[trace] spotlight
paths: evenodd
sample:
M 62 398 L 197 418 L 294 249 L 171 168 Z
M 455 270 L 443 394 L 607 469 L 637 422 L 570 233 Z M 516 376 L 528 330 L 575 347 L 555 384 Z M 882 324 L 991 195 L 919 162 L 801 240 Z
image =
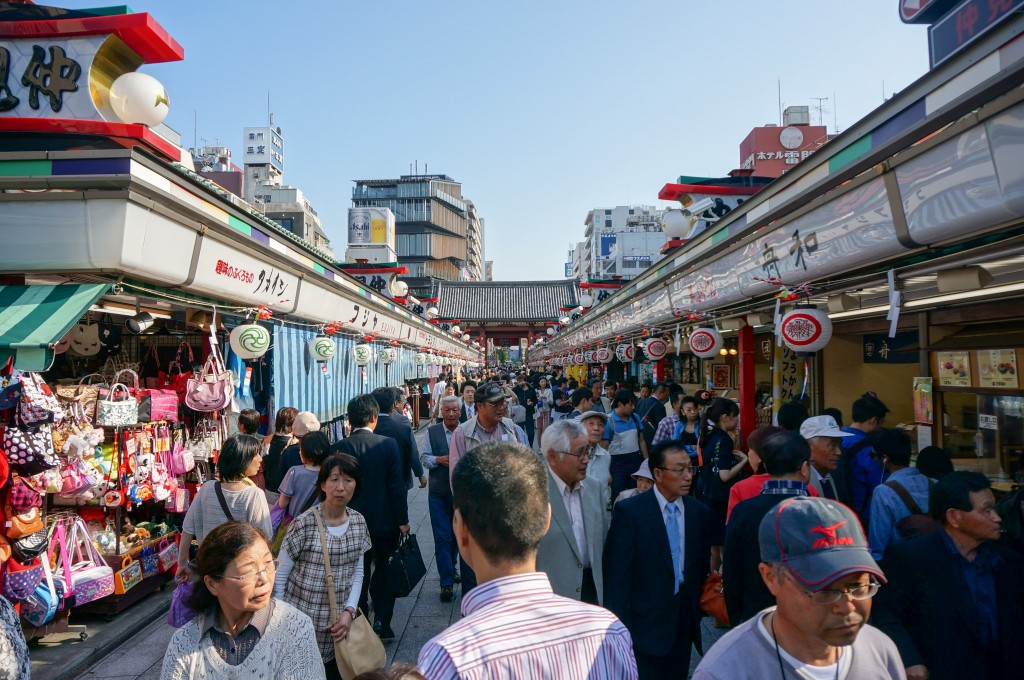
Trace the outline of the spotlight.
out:
M 124 323 L 129 332 L 136 335 L 143 333 L 146 330 L 153 326 L 154 322 L 154 317 L 148 312 L 142 312 L 128 318 Z

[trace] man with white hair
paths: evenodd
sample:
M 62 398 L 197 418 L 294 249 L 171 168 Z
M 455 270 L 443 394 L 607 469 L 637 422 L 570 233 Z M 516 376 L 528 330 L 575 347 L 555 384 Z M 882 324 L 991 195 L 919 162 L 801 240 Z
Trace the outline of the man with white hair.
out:
M 546 428 L 542 436 L 541 446 L 548 470 L 552 524 L 540 544 L 537 555 L 537 569 L 546 573 L 555 594 L 597 605 L 603 601 L 602 555 L 607 527 L 601 490 L 594 480 L 587 478 L 587 468 L 592 454 L 586 429 L 573 419 L 563 419 Z

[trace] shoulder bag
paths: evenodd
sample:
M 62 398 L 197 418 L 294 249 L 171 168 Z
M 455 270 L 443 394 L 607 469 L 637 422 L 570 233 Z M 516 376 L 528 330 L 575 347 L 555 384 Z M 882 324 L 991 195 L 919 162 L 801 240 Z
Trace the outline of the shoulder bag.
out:
M 200 412 L 210 412 L 222 410 L 230 406 L 234 389 L 231 371 L 223 371 L 217 358 L 215 349 L 208 358 L 198 378 L 189 378 L 185 396 L 185 403 L 187 407 Z
M 96 402 L 98 398 L 99 390 L 106 385 L 94 385 L 92 381 L 96 378 L 102 381 L 102 376 L 96 372 L 83 377 L 77 385 L 58 385 L 55 390 L 58 400 L 65 402 L 80 405 L 85 416 L 90 419 L 94 418 Z
M 127 387 L 120 383 L 113 384 L 107 397 L 97 401 L 96 412 L 96 420 L 97 424 L 110 427 L 134 425 L 138 423 L 138 401 L 130 393 Z M 118 388 L 123 391 L 123 398 L 118 399 Z
M 66 527 L 59 526 L 57 532 L 58 540 L 51 542 L 50 551 L 51 557 L 57 551 L 56 564 L 63 570 L 58 572 L 58 577 L 64 578 L 66 595 L 71 607 L 85 604 L 113 594 L 114 590 L 114 576 L 112 568 L 101 557 L 83 520 L 78 519 Z
M 396 597 L 407 597 L 426 574 L 426 567 L 420 550 L 415 535 L 410 533 L 401 537 L 398 548 L 389 558 L 387 568 L 387 580 L 392 593 Z
M 4 430 L 2 447 L 7 456 L 9 465 L 11 469 L 23 475 L 31 476 L 53 468 L 57 466 L 57 459 L 53 452 L 52 436 L 49 426 L 43 425 L 32 428 L 22 428 L 15 422 L 9 424 Z
M 29 598 L 43 580 L 44 572 L 41 559 L 37 557 L 24 564 L 13 558 L 7 561 L 2 593 L 4 597 L 14 603 L 20 602 Z
M 180 403 L 184 403 L 188 381 L 193 377 L 192 366 L 194 362 L 194 356 L 190 344 L 183 340 L 179 345 L 174 361 L 169 364 L 166 372 L 158 371 L 157 387 L 161 389 L 172 389 L 177 395 Z M 183 352 L 187 352 L 187 372 L 182 366 Z
M 18 411 L 22 422 L 28 425 L 33 425 L 45 423 L 60 423 L 64 416 L 64 411 L 62 407 L 48 385 L 36 373 L 29 372 L 20 374 L 18 379 L 21 384 L 21 397 L 18 407 Z
M 343 680 L 352 680 L 361 673 L 381 668 L 387 664 L 386 652 L 383 644 L 364 615 L 358 608 L 353 616 L 348 635 L 343 641 L 334 640 L 335 658 L 339 672 Z M 319 532 L 324 561 L 331 623 L 336 623 L 340 617 L 336 599 L 335 581 L 331 568 L 327 537 L 320 510 L 316 509 L 313 513 Z

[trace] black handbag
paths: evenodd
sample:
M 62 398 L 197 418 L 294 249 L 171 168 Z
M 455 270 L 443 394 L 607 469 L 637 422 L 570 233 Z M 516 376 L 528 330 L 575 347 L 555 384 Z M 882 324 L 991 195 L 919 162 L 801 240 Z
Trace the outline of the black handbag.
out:
M 426 567 L 415 534 L 408 534 L 401 538 L 398 547 L 389 559 L 387 570 L 388 584 L 394 597 L 407 597 L 426 574 Z
M 14 539 L 9 540 L 13 556 L 23 563 L 26 563 L 43 554 L 49 548 L 49 536 L 46 529 Z

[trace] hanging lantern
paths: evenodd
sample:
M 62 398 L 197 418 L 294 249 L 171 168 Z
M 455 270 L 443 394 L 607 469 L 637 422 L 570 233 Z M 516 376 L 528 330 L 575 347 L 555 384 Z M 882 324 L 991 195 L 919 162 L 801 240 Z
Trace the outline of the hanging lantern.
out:
M 595 300 L 593 294 L 588 291 L 581 294 L 579 300 L 581 308 L 589 308 L 593 305 Z
M 436 318 L 439 312 L 438 308 L 436 306 L 432 306 L 427 308 L 423 315 L 429 320 Z
M 555 328 L 550 326 L 549 326 L 546 331 L 549 336 L 553 336 L 556 332 Z
M 574 364 L 579 365 L 583 365 L 585 362 L 585 356 L 583 352 L 577 352 L 574 356 Z
M 232 330 L 229 337 L 229 343 L 233 352 L 239 357 L 246 361 L 252 360 L 262 357 L 269 349 L 271 337 L 269 332 L 263 325 L 253 323 L 240 325 Z
M 408 284 L 400 279 L 394 278 L 389 286 L 390 291 L 394 297 L 403 298 L 407 296 L 409 289 Z
M 598 363 L 605 364 L 609 363 L 611 360 L 613 355 L 611 349 L 607 347 L 600 347 L 596 352 L 596 359 Z
M 470 338 L 471 337 L 469 333 L 464 333 L 461 338 L 463 342 L 469 342 Z
M 336 345 L 335 340 L 327 336 L 316 336 L 308 342 L 308 349 L 310 354 L 314 361 L 328 361 L 336 354 Z
M 798 307 L 784 315 L 778 330 L 785 344 L 795 351 L 809 353 L 817 352 L 826 346 L 832 335 L 832 323 L 826 311 L 813 307 Z
M 414 363 L 417 365 L 422 366 L 427 364 L 427 355 L 422 352 L 417 352 L 414 357 Z
M 457 336 L 461 335 L 462 331 L 460 327 L 457 324 L 452 326 L 451 331 L 453 335 Z
M 594 351 L 590 350 L 584 351 L 584 361 L 587 365 L 594 363 Z
M 622 363 L 627 363 L 632 362 L 635 356 L 635 347 L 629 343 L 619 345 L 616 349 L 616 355 Z
M 381 359 L 386 366 L 393 363 L 397 360 L 398 354 L 398 350 L 394 347 L 387 347 L 382 350 L 381 355 Z
M 657 361 L 663 358 L 667 352 L 667 344 L 661 338 L 648 338 L 643 344 L 643 350 L 648 359 L 653 361 Z
M 695 355 L 703 359 L 707 359 L 716 355 L 723 346 L 723 340 L 719 331 L 713 327 L 702 327 L 694 330 L 689 339 L 689 344 L 691 352 Z
M 371 346 L 365 343 L 359 343 L 353 347 L 353 354 L 355 362 L 358 366 L 365 366 L 370 363 L 372 356 L 372 350 Z

